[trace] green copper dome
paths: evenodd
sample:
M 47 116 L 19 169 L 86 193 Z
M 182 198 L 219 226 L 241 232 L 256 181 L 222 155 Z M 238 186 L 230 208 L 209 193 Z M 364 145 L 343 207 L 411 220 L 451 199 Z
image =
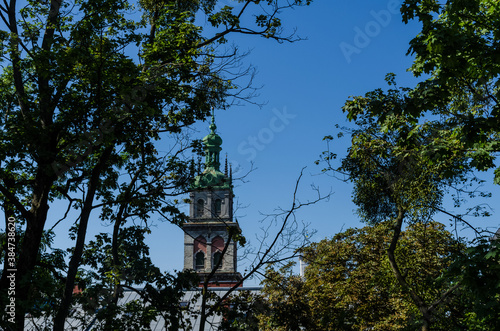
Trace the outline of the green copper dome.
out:
M 219 189 L 231 189 L 230 179 L 221 172 L 213 168 L 206 168 L 204 172 L 195 178 L 192 188 L 195 189 L 218 188 Z
M 210 133 L 205 137 L 203 139 L 205 155 L 205 169 L 201 175 L 196 176 L 192 186 L 193 189 L 214 188 L 224 188 L 229 189 L 232 187 L 230 178 L 220 171 L 220 155 L 222 140 L 220 136 L 216 134 L 216 127 L 214 115 L 212 113 L 212 120 L 210 126 Z
M 220 136 L 215 133 L 216 127 L 215 123 L 214 122 L 214 116 L 212 116 L 212 122 L 209 127 L 211 131 L 207 136 L 203 138 L 203 143 L 204 143 L 206 147 L 214 147 L 219 148 L 219 152 L 221 150 L 220 145 L 222 144 L 222 140 Z

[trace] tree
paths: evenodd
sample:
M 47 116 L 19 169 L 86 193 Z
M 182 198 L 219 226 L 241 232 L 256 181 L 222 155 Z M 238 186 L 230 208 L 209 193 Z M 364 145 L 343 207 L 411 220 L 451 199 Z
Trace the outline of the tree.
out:
M 303 329 L 312 330 L 319 330 L 316 326 L 312 317 L 312 308 L 308 300 L 308 289 L 304 281 L 300 276 L 292 274 L 292 268 L 295 262 L 290 262 L 275 271 L 275 266 L 271 265 L 267 267 L 264 279 L 262 283 L 264 285 L 262 291 L 263 294 L 261 298 L 263 309 L 257 313 L 257 318 L 259 330 L 277 330 L 281 331 L 290 330 L 299 330 Z
M 3 23 L 0 54 L 3 60 L 0 95 L 1 99 L 0 193 L 7 229 L 9 217 L 14 217 L 18 225 L 16 240 L 16 329 L 23 329 L 25 313 L 33 307 L 34 275 L 42 262 L 39 257 L 43 253 L 42 238 L 47 232 L 47 220 L 53 217 L 48 208 L 56 202 L 66 204 L 67 211 L 61 221 L 73 218 L 75 243 L 66 266 L 50 265 L 56 274 L 63 275 L 63 292 L 56 302 L 54 330 L 62 330 L 72 301 L 72 293 L 82 260 L 87 227 L 92 215 L 99 213 L 101 219 L 114 225 L 112 272 L 123 268 L 117 252 L 120 233 L 127 220 L 147 222 L 152 212 L 158 212 L 174 223 L 182 222 L 184 216 L 178 211 L 174 197 L 184 192 L 193 173 L 193 164 L 183 158 L 183 152 L 194 146 L 190 142 L 181 140 L 182 130 L 196 121 L 205 119 L 213 106 L 224 107 L 228 102 L 235 86 L 234 77 L 225 76 L 225 65 L 233 66 L 238 54 L 224 46 L 230 33 L 239 33 L 261 36 L 279 41 L 293 41 L 295 37 L 283 35 L 279 14 L 283 9 L 310 4 L 310 0 L 280 1 L 243 1 L 234 7 L 224 6 L 219 11 L 215 0 L 185 1 L 141 1 L 137 2 L 100 0 L 80 1 L 30 1 L 22 5 L 14 0 L 0 5 L 0 17 Z M 2 305 L 6 304 L 8 283 L 8 250 L 4 245 L 4 266 L 0 286 Z M 157 152 L 157 141 L 173 137 L 171 152 L 165 156 Z M 246 24 L 244 18 L 254 6 L 255 20 Z M 211 27 L 204 30 L 198 21 L 207 21 Z
M 352 131 L 352 144 L 347 157 L 343 159 L 340 167 L 327 167 L 345 175 L 354 185 L 354 202 L 358 205 L 360 216 L 371 225 L 391 219 L 394 224 L 391 243 L 387 252 L 392 270 L 400 285 L 407 289 L 414 303 L 420 310 L 423 320 L 423 329 L 429 329 L 434 320 L 435 306 L 411 289 L 400 269 L 395 252 L 403 223 L 423 222 L 438 212 L 444 212 L 455 220 L 467 223 L 461 215 L 454 215 L 442 207 L 442 198 L 453 189 L 470 196 L 480 195 L 485 197 L 489 194 L 472 191 L 462 191 L 461 187 L 468 182 L 468 176 L 475 170 L 483 171 L 496 167 L 495 158 L 498 151 L 498 78 L 497 43 L 500 8 L 495 1 L 420 1 L 406 0 L 402 6 L 403 21 L 418 19 L 422 24 L 422 32 L 411 41 L 409 53 L 415 54 L 415 61 L 411 69 L 416 76 L 427 74 L 431 77 L 423 81 L 415 88 L 390 89 L 386 92 L 379 89 L 348 101 L 344 107 L 348 119 L 355 122 L 358 127 Z M 454 293 L 460 287 L 458 283 L 442 293 L 441 302 Z M 482 267 L 486 274 L 491 274 L 487 269 L 495 270 L 495 264 L 484 261 L 475 265 Z M 476 206 L 467 211 L 477 216 L 486 216 L 490 213 Z M 336 155 L 328 151 L 323 155 L 328 162 L 334 159 Z M 488 255 L 478 248 L 475 262 Z M 491 287 L 490 301 L 496 302 L 496 291 Z M 388 83 L 395 86 L 393 75 L 388 75 Z M 500 171 L 496 168 L 494 180 L 497 184 Z M 494 313 L 481 321 L 496 319 Z M 456 196 L 454 202 L 460 205 L 463 199 Z M 484 303 L 484 297 L 479 296 L 473 300 Z M 465 258 L 462 267 L 466 268 L 470 261 Z
M 408 1 L 403 2 L 401 10 L 405 23 L 416 18 L 422 23 L 422 30 L 410 43 L 409 53 L 415 56 L 414 63 L 410 69 L 417 77 L 425 74 L 431 76 L 416 87 L 411 96 L 415 99 L 414 117 L 425 117 L 441 126 L 441 136 L 456 140 L 457 136 L 463 144 L 456 146 L 437 142 L 431 146 L 436 154 L 446 156 L 445 149 L 466 150 L 473 166 L 481 171 L 497 167 L 494 161 L 499 148 L 498 124 L 499 120 L 499 94 L 498 81 L 500 73 L 500 67 L 497 60 L 498 40 L 498 25 L 500 21 L 500 8 L 497 2 L 486 0 L 460 1 Z M 495 183 L 499 183 L 498 177 L 500 172 L 497 168 L 495 172 Z M 428 114 L 439 115 L 433 119 L 429 119 Z
M 466 330 L 497 330 L 500 326 L 500 264 L 499 243 L 498 238 L 492 238 L 488 240 L 481 238 L 473 243 L 466 251 L 459 255 L 455 262 L 449 267 L 449 273 L 458 276 L 461 282 L 459 293 L 461 298 L 461 304 L 467 308 L 460 321 Z
M 391 222 L 384 222 L 358 229 L 349 229 L 332 237 L 313 244 L 303 250 L 303 258 L 308 264 L 303 277 L 290 274 L 290 264 L 278 271 L 269 268 L 267 272 L 263 292 L 268 309 L 263 311 L 260 321 L 264 330 L 299 330 L 303 328 L 309 330 L 398 330 L 414 330 L 419 328 L 421 316 L 406 288 L 400 285 L 392 271 L 386 250 L 391 244 Z M 429 301 L 440 300 L 442 292 L 455 282 L 456 278 L 443 276 L 448 268 L 453 262 L 455 256 L 464 250 L 464 244 L 455 240 L 442 224 L 430 221 L 426 223 L 414 223 L 403 231 L 397 245 L 396 252 L 399 265 L 406 275 L 406 281 L 417 294 Z M 458 296 L 452 296 L 439 305 L 434 315 L 434 329 L 458 328 L 456 321 L 464 312 Z
M 454 148 L 446 152 L 446 157 L 438 157 L 432 146 L 438 142 L 461 146 L 465 145 L 458 136 L 454 139 L 442 136 L 442 127 L 431 121 L 420 123 L 414 112 L 418 100 L 412 97 L 410 89 L 396 87 L 385 91 L 378 89 L 347 101 L 343 109 L 358 128 L 351 131 L 352 144 L 339 167 L 333 168 L 330 163 L 326 170 L 332 170 L 345 174 L 348 180 L 354 183 L 353 200 L 358 207 L 358 213 L 362 220 L 372 225 L 387 221 L 393 223 L 391 243 L 387 250 L 388 258 L 393 272 L 400 285 L 407 291 L 421 314 L 423 321 L 422 330 L 428 330 L 434 319 L 433 315 L 439 303 L 443 301 L 457 289 L 457 284 L 442 292 L 439 300 L 433 302 L 422 296 L 407 282 L 406 277 L 398 262 L 396 248 L 404 223 L 425 222 L 438 212 L 446 212 L 443 207 L 443 197 L 452 189 L 462 193 L 473 194 L 477 192 L 466 192 L 462 187 L 470 181 L 471 167 L 467 150 L 460 148 Z M 394 75 L 388 75 L 387 80 L 390 86 L 395 86 Z M 334 154 L 325 153 L 324 156 L 328 163 L 335 158 Z M 329 135 L 328 140 L 334 139 Z M 455 201 L 460 204 L 460 200 Z
M 183 328 L 190 323 L 183 323 L 183 310 L 178 307 L 186 290 L 195 287 L 198 281 L 197 275 L 193 272 L 188 270 L 171 274 L 162 272 L 154 265 L 149 257 L 149 248 L 145 243 L 145 237 L 149 230 L 139 226 L 123 227 L 119 233 L 117 252 L 113 252 L 114 248 L 113 241 L 107 233 L 102 233 L 87 244 L 82 257 L 82 265 L 85 269 L 79 271 L 78 285 L 83 291 L 77 295 L 76 302 L 80 305 L 78 309 L 89 313 L 79 316 L 81 328 L 89 323 L 89 320 L 94 320 L 94 329 L 100 329 L 107 330 L 112 329 L 135 330 L 140 329 L 149 330 L 151 323 L 159 317 L 163 319 L 166 328 L 177 329 Z M 118 301 L 123 295 L 124 289 L 135 291 L 140 299 L 121 306 Z M 115 255 L 119 257 L 119 266 L 114 261 Z
M 500 13 L 500 5 L 495 1 L 414 1 L 408 0 L 403 3 L 401 10 L 405 22 L 418 19 L 422 24 L 421 32 L 411 41 L 408 53 L 416 57 L 410 70 L 417 76 L 429 76 L 410 92 L 412 116 L 421 122 L 426 121 L 432 123 L 438 133 L 421 153 L 434 156 L 427 159 L 430 162 L 441 162 L 451 154 L 462 153 L 467 157 L 463 162 L 456 164 L 452 171 L 458 167 L 469 166 L 480 171 L 495 169 L 494 183 L 499 184 L 500 171 L 496 159 L 499 150 L 499 80 L 500 68 L 497 60 Z M 455 267 L 465 274 L 463 282 L 473 302 L 471 315 L 479 314 L 483 317 L 475 319 L 476 325 L 469 325 L 467 329 L 495 329 L 499 327 L 493 321 L 498 321 L 498 280 L 494 275 L 499 263 L 491 261 L 496 255 L 496 244 L 485 243 L 484 237 Z M 480 284 L 483 290 L 479 290 L 476 284 Z M 397 114 L 404 115 L 400 110 Z

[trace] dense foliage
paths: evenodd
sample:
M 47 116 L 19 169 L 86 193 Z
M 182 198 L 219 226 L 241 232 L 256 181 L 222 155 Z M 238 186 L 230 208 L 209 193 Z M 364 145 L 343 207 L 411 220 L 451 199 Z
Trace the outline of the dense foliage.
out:
M 385 222 L 359 229 L 349 229 L 332 237 L 313 244 L 302 252 L 307 265 L 303 277 L 292 274 L 292 263 L 277 270 L 271 267 L 267 270 L 263 291 L 264 307 L 258 317 L 261 330 L 419 330 L 422 326 L 422 317 L 407 288 L 400 284 L 393 273 L 386 251 L 391 242 L 391 222 Z M 466 249 L 465 244 L 454 239 L 452 234 L 445 230 L 443 224 L 431 222 L 413 224 L 402 232 L 396 248 L 396 254 L 399 266 L 404 273 L 409 287 L 427 302 L 433 302 L 432 330 L 495 330 L 498 326 L 497 318 L 500 296 L 497 288 L 500 278 L 496 273 L 500 267 L 497 243 L 476 245 Z M 442 293 L 454 289 L 443 299 Z
M 446 156 L 446 150 L 466 150 L 473 166 L 480 170 L 495 168 L 495 156 L 499 149 L 498 141 L 499 105 L 499 84 L 500 66 L 498 62 L 498 49 L 500 13 L 499 2 L 488 0 L 458 1 L 412 1 L 404 1 L 401 10 L 405 21 L 418 19 L 422 24 L 422 31 L 411 41 L 409 52 L 415 56 L 414 65 L 410 68 L 417 77 L 427 73 L 430 77 L 418 85 L 411 95 L 413 108 L 411 114 L 417 118 L 431 114 L 438 115 L 431 120 L 440 126 L 442 139 L 433 143 L 436 154 Z M 498 169 L 494 181 L 498 182 Z

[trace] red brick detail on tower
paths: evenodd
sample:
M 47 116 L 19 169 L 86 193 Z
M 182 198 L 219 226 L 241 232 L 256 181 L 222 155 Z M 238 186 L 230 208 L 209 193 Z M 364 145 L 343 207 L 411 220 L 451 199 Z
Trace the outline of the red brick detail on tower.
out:
M 206 254 L 207 252 L 207 243 L 206 239 L 202 236 L 200 236 L 195 239 L 193 247 L 194 247 L 194 253 L 201 251 Z

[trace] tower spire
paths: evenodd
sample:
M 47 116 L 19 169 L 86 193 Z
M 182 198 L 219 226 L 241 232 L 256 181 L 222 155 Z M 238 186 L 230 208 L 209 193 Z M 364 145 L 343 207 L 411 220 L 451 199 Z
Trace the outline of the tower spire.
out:
M 215 115 L 214 110 L 212 110 L 212 116 L 211 123 L 209 127 L 210 128 L 210 132 L 203 140 L 205 147 L 205 158 L 206 156 L 205 164 L 205 168 L 212 168 L 219 171 L 220 166 L 219 153 L 221 150 L 222 139 L 220 137 L 216 132 Z
M 216 133 L 217 127 L 215 121 L 215 113 L 213 108 L 212 110 L 211 119 L 209 127 L 210 131 L 209 134 L 202 139 L 204 147 L 205 160 L 203 171 L 195 179 L 192 185 L 192 188 L 197 189 L 201 189 L 211 187 L 227 188 L 232 189 L 227 174 L 227 159 L 226 161 L 224 173 L 220 170 L 221 167 L 220 156 L 222 141 L 221 137 Z
M 225 161 L 224 173 L 227 178 L 228 175 L 228 163 L 227 158 L 227 154 L 226 152 Z
M 215 109 L 213 106 L 212 108 L 211 123 L 209 127 L 211 131 L 211 134 L 215 134 L 215 131 L 217 127 L 216 128 L 215 119 Z

